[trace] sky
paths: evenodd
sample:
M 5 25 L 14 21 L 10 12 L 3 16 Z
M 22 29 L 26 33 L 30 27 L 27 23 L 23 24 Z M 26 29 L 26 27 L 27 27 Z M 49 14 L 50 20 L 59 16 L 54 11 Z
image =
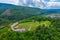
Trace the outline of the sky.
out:
M 18 4 L 18 0 L 0 0 L 0 3 L 4 3 L 13 4 L 17 5 Z
M 40 7 L 40 8 L 46 8 L 46 9 L 49 9 L 49 8 L 57 8 L 60 9 L 60 0 L 42 0 L 45 3 L 46 6 L 43 7 L 43 6 L 42 6 L 43 4 L 41 5 L 41 3 L 40 4 L 38 4 L 40 2 L 40 0 L 20 0 L 20 3 L 22 5 L 22 2 L 24 5 L 27 5 L 29 2 L 33 1 L 33 2 L 35 6 Z M 19 0 L 0 0 L 0 3 L 16 4 L 15 5 L 19 5 Z M 30 3 L 29 6 L 33 6 Z M 41 5 L 41 6 L 38 5 Z M 28 3 L 27 3 L 28 2 Z M 35 2 L 35 3 L 34 2 Z M 27 4 L 26 3 L 27 3 Z M 35 4 L 36 4 L 36 5 Z

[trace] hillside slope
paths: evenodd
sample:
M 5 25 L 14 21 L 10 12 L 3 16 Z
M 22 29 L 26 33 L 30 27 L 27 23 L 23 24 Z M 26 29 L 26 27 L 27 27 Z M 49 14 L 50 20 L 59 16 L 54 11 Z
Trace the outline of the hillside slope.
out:
M 1 3 L 0 4 L 0 14 L 6 10 L 6 9 L 16 7 L 16 5 L 9 4 Z
M 52 19 L 54 18 L 49 18 L 38 16 L 40 17 L 34 17 L 23 20 L 18 21 L 20 25 L 18 25 L 19 28 L 18 29 L 24 28 L 29 29 L 27 28 L 31 26 L 28 25 L 31 25 L 32 26 L 30 30 L 30 31 L 25 30 L 27 31 L 25 32 L 16 32 L 12 30 L 11 29 L 11 25 L 7 25 L 5 28 L 1 29 L 0 30 L 0 40 L 60 40 L 60 19 L 54 19 L 56 18 Z M 34 19 L 34 23 L 33 21 Z M 37 24 L 36 22 L 37 20 Z M 17 26 L 17 25 L 16 24 L 16 26 Z M 17 29 L 17 28 L 16 27 L 16 29 Z
M 6 4 L 0 3 L 0 7 L 1 5 L 0 10 L 0 18 L 6 19 L 9 20 L 15 20 L 13 21 L 22 19 L 27 18 L 33 16 L 41 16 L 46 15 L 49 14 L 47 15 L 54 14 L 59 14 L 60 12 L 59 10 L 60 10 L 60 9 L 45 9 L 34 8 L 28 7 L 18 6 L 10 4 Z

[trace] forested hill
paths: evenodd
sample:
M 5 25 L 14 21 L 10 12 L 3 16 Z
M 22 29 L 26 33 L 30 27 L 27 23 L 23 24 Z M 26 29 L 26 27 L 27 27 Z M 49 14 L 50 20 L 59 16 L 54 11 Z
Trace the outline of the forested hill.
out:
M 37 8 L 24 7 L 20 6 L 13 5 L 9 4 L 2 4 L 1 2 L 0 7 L 1 5 L 0 10 L 0 18 L 2 18 L 12 20 L 18 20 L 26 18 L 32 16 L 36 16 L 41 14 L 41 9 Z M 9 14 L 11 15 L 8 15 Z
M 11 4 L 0 4 L 0 40 L 60 40 L 60 9 L 57 9 L 55 10 L 55 9 L 49 9 L 47 10 L 47 9 L 44 9 L 43 10 L 38 8 L 22 7 L 22 6 L 11 5 Z M 59 18 L 56 18 L 54 15 L 58 14 L 57 16 L 59 15 Z M 18 24 L 17 25 L 14 24 L 17 22 Z M 24 30 L 24 32 L 20 30 L 23 29 Z M 15 30 L 18 30 L 22 32 L 19 32 Z M 52 15 L 52 14 L 54 14 Z M 47 15 L 49 15 L 47 16 Z M 52 16 L 50 17 L 50 16 Z M 14 27 L 13 26 L 14 26 Z M 12 27 L 13 27 L 13 28 Z M 28 30 L 29 29 L 29 30 Z
M 12 8 L 17 6 L 15 5 L 10 4 L 0 3 L 0 4 L 0 14 L 9 8 Z
M 60 9 L 46 9 L 35 8 L 23 6 L 19 6 L 11 4 L 0 3 L 0 14 L 6 10 L 9 9 L 13 9 L 11 8 L 15 9 L 19 9 L 21 11 L 25 11 L 29 12 L 30 10 L 30 14 L 32 10 L 35 15 L 34 11 L 35 12 L 37 12 L 41 13 L 42 11 L 42 15 L 44 12 L 44 14 L 55 13 L 60 13 L 60 10 L 59 12 Z
M 47 9 L 49 10 L 45 9 L 34 8 L 28 7 L 18 6 L 10 4 L 8 4 L 0 3 L 0 18 L 2 18 L 10 20 L 18 20 L 26 18 L 33 16 L 39 16 L 43 15 L 41 16 L 45 15 L 49 14 L 47 15 L 54 14 L 59 14 L 60 12 L 59 10 L 60 10 L 60 9 L 56 9 L 57 10 L 51 9 Z

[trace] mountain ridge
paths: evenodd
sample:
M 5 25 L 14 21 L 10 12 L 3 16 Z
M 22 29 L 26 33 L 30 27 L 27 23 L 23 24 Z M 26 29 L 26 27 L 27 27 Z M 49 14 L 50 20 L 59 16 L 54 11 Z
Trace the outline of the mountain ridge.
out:
M 40 8 L 31 8 L 32 7 L 16 6 L 16 5 L 11 5 L 11 4 L 2 4 L 6 6 L 2 6 L 0 7 L 0 18 L 5 18 L 5 19 L 9 19 L 10 20 L 11 19 L 11 20 L 13 19 L 16 20 L 17 19 L 20 20 L 21 19 L 27 18 L 32 16 L 43 16 L 43 15 L 47 15 L 47 14 L 50 15 L 50 14 L 59 14 L 60 13 L 60 9 L 40 9 Z M 9 10 L 11 12 L 8 14 L 8 11 L 5 10 L 11 9 Z M 6 11 L 7 13 L 4 13 Z M 2 15 L 3 13 L 4 15 Z M 9 5 L 9 6 L 8 5 Z M 6 7 L 7 6 L 7 7 Z M 9 15 L 10 14 L 10 15 Z

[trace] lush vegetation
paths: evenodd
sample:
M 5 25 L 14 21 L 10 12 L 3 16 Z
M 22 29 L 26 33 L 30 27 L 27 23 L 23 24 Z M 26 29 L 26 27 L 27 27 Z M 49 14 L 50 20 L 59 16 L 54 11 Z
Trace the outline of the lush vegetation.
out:
M 0 3 L 0 27 L 2 27 L 2 26 L 6 26 L 0 29 L 0 40 L 60 40 L 60 17 L 59 18 L 51 18 L 49 16 L 51 16 L 52 14 L 58 16 L 59 15 L 60 16 L 60 9 L 56 9 L 56 10 L 55 9 L 48 9 L 48 10 L 45 9 L 45 10 L 42 10 L 37 8 L 23 7 L 22 6 L 11 5 L 11 4 L 2 4 L 2 3 Z M 11 25 L 16 22 L 19 22 L 19 25 L 18 26 L 19 26 L 19 28 L 26 28 L 28 30 L 31 25 L 31 28 L 30 31 L 26 31 L 26 32 L 16 32 L 11 30 Z M 7 14 L 7 13 L 10 13 L 10 15 Z M 5 10 L 8 10 L 8 11 Z M 47 15 L 47 14 L 49 14 Z M 59 14 L 57 15 L 57 14 Z M 5 11 L 6 11 L 6 12 Z M 8 11 L 9 11 L 9 12 Z
M 21 27 L 24 27 L 25 26 L 25 28 L 28 28 L 30 24 L 32 25 L 32 29 L 31 30 L 33 30 L 33 31 L 26 31 L 26 32 L 15 32 L 11 30 L 10 26 L 11 26 L 11 24 L 7 25 L 5 28 L 0 29 L 0 40 L 60 40 L 60 19 L 57 18 L 50 18 L 50 17 L 41 17 L 41 16 L 34 16 L 34 17 L 30 17 L 31 18 L 23 19 L 23 20 L 18 21 L 20 25 L 21 24 Z M 20 26 L 19 26 L 20 27 Z M 34 29 L 34 30 L 33 29 Z
M 37 15 L 40 15 L 42 13 L 40 12 L 41 10 L 40 9 L 28 8 L 27 7 L 15 7 L 15 8 L 9 8 L 9 11 L 10 11 L 10 15 L 8 15 L 3 13 L 7 13 L 5 12 L 6 10 L 5 11 L 4 10 L 2 14 L 0 14 L 0 18 L 8 19 L 9 20 L 17 21 L 18 20 L 24 19 L 32 16 L 37 16 Z M 7 12 L 9 13 L 8 11 Z M 8 9 L 7 10 L 8 10 Z

